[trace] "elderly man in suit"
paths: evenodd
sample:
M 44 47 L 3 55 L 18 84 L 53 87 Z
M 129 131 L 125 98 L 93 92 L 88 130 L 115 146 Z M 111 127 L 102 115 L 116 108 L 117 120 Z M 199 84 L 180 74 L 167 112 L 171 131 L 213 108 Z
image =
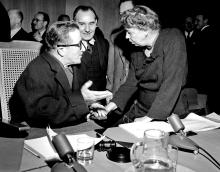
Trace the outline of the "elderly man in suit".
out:
M 82 122 L 86 121 L 90 108 L 105 108 L 95 103 L 94 102 L 112 95 L 107 91 L 92 91 L 88 89 L 92 84 L 91 80 L 87 82 L 81 87 L 80 87 L 75 76 L 75 72 L 72 67 L 81 63 L 82 52 L 81 49 L 82 43 L 79 28 L 74 22 L 56 22 L 49 27 L 45 40 L 47 48 L 44 53 L 39 56 L 30 63 L 18 80 L 15 86 L 13 95 L 10 101 L 10 107 L 12 114 L 12 120 L 19 121 L 19 122 L 26 121 L 30 126 L 39 127 L 44 127 L 48 125 L 52 127 L 61 127 L 78 124 Z
M 22 28 L 23 14 L 21 10 L 17 9 L 10 9 L 9 8 L 8 13 L 10 19 L 11 33 L 11 39 L 14 40 L 27 40 L 27 41 L 31 40 L 31 38 L 29 34 Z

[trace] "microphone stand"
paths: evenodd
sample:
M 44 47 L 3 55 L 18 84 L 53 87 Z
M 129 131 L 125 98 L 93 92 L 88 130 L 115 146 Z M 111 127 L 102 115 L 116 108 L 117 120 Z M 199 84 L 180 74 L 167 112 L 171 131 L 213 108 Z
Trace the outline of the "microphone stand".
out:
M 172 114 L 171 116 L 167 118 L 175 133 L 175 134 L 170 136 L 169 143 L 178 147 L 181 148 L 195 152 L 193 153 L 196 154 L 200 154 L 206 158 L 211 162 L 219 169 L 220 169 L 220 163 L 209 153 L 203 148 L 199 146 L 199 145 L 189 138 L 186 135 L 184 131 L 185 127 L 180 119 L 176 114 Z M 202 150 L 205 154 L 201 153 Z
M 87 171 L 84 166 L 83 166 L 76 161 L 75 158 L 74 151 L 66 136 L 67 135 L 61 134 L 57 134 L 59 135 L 54 136 L 52 140 L 52 142 L 59 156 L 63 162 L 58 164 L 53 168 L 55 169 L 54 172 L 58 171 L 69 172 L 71 168 L 73 170 L 71 171 L 78 172 L 87 172 Z M 64 165 L 63 163 L 64 161 Z

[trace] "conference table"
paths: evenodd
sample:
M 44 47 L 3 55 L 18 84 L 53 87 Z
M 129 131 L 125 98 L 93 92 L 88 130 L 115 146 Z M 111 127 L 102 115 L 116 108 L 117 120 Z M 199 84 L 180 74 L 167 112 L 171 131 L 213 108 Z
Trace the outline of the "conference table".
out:
M 200 154 L 193 154 L 192 152 L 188 152 L 180 150 L 178 154 L 178 159 L 177 172 L 216 172 L 220 170 L 214 165 L 204 156 Z M 87 172 L 134 172 L 131 162 L 126 163 L 122 163 L 114 162 L 108 159 L 105 151 L 101 152 L 96 150 L 94 156 L 94 160 L 92 164 L 86 166 Z M 220 145 L 219 147 L 220 139 L 220 132 L 219 128 L 214 130 L 206 131 L 197 133 L 197 135 L 191 136 L 189 137 L 201 147 L 207 151 L 218 161 L 220 161 Z M 23 151 L 23 155 L 20 170 L 22 172 L 50 172 L 51 170 L 46 163 L 42 157 L 41 158 L 37 157 L 28 151 L 24 149 Z M 119 127 L 112 128 L 108 128 L 103 134 L 109 138 L 116 141 L 121 141 L 125 142 L 134 143 L 141 140 Z M 67 134 L 85 133 L 91 136 L 96 137 L 95 129 L 100 129 L 100 127 L 94 126 L 83 130 L 84 127 L 81 127 L 82 131 L 78 131 L 69 127 L 63 130 L 56 130 L 57 133 L 61 132 L 65 132 Z M 35 132 L 42 135 L 46 134 L 44 129 L 40 131 Z

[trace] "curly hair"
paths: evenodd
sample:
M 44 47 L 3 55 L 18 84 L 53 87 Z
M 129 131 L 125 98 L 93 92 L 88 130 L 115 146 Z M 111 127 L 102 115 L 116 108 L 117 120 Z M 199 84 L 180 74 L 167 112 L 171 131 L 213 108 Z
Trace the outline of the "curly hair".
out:
M 125 11 L 121 16 L 121 21 L 124 27 L 127 28 L 138 28 L 138 29 L 146 31 L 150 29 L 155 30 L 159 30 L 160 28 L 160 23 L 158 15 L 152 10 L 146 6 L 138 5 L 132 9 Z
M 71 21 L 58 21 L 54 23 L 48 28 L 46 35 L 45 41 L 48 49 L 54 49 L 59 44 L 63 44 L 65 45 L 71 43 L 71 40 L 69 36 L 69 32 L 72 31 L 76 31 L 74 30 L 79 29 L 78 25 L 75 22 Z

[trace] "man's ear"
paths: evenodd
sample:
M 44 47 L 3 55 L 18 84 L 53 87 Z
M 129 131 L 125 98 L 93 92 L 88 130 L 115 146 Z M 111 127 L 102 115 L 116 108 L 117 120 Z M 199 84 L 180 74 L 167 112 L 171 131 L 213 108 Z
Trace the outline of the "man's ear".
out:
M 61 47 L 57 49 L 57 52 L 62 58 L 65 54 L 65 49 Z
M 48 23 L 49 22 L 45 21 L 43 22 L 45 29 L 46 27 Z

